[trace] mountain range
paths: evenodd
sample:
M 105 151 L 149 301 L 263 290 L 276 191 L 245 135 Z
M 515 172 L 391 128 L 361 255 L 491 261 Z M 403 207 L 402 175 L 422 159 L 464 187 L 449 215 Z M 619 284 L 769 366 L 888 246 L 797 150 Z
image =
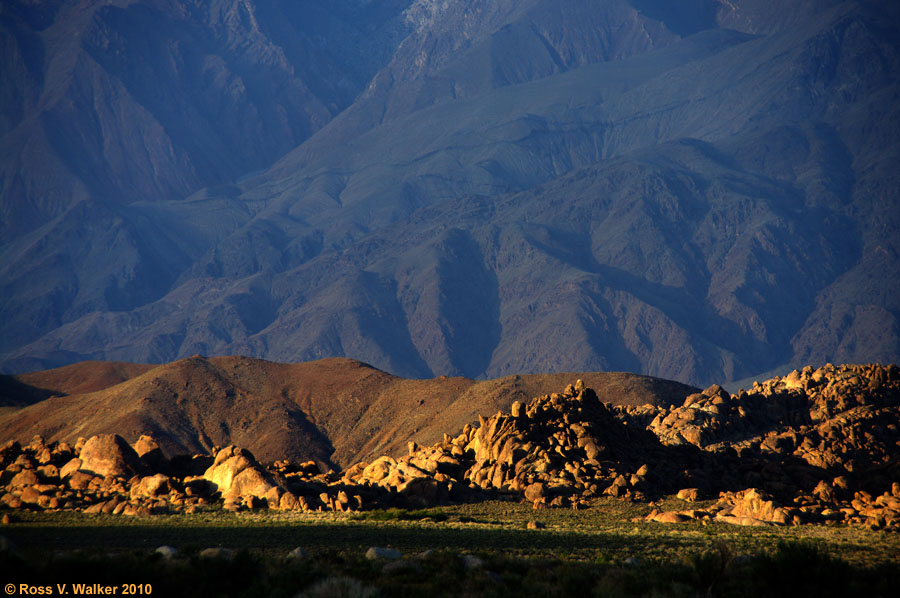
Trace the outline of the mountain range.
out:
M 673 7 L 663 0 L 432 0 L 271 2 L 166 0 L 10 2 L 0 7 L 3 73 L 0 112 L 0 369 L 13 374 L 90 360 L 164 363 L 194 355 L 243 355 L 290 363 L 343 355 L 410 379 L 455 376 L 484 379 L 535 372 L 633 371 L 696 385 L 739 380 L 810 363 L 900 360 L 900 172 L 900 7 L 874 1 L 795 0 L 776 7 L 759 0 L 690 0 Z

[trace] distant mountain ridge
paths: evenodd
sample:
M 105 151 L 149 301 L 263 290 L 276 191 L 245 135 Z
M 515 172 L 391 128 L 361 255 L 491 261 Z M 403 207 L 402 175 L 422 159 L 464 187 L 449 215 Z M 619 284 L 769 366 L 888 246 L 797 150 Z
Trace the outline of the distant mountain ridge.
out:
M 194 355 L 242 354 L 288 362 L 346 355 L 400 376 L 491 378 L 522 372 L 631 370 L 702 386 L 822 362 L 891 362 L 900 359 L 897 141 L 900 137 L 900 12 L 891 3 L 814 0 L 791 2 L 775 12 L 767 2 L 695 0 L 675 14 L 664 1 L 642 0 L 340 2 L 267 5 L 222 0 L 202 10 L 186 3 L 95 7 L 82 14 L 66 1 L 39 9 L 12 2 L 1 20 L 12 50 L 4 54 L 25 95 L 4 97 L 4 180 L 0 195 L 5 225 L 0 254 L 0 366 L 6 372 L 37 370 L 89 359 L 159 363 Z M 61 32 L 72 31 L 79 51 L 62 53 Z M 61 108 L 92 105 L 90 122 Z M 66 169 L 49 164 L 37 155 L 68 156 Z M 152 21 L 152 33 L 127 34 Z

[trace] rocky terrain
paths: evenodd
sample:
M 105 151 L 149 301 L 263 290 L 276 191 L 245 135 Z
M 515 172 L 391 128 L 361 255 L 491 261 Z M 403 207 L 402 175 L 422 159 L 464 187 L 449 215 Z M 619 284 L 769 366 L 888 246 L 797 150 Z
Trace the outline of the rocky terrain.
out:
M 0 405 L 7 405 L 5 415 L 0 414 L 0 443 L 12 439 L 26 440 L 38 433 L 49 442 L 62 441 L 74 444 L 78 437 L 106 433 L 120 434 L 132 443 L 143 434 L 152 434 L 166 456 L 210 452 L 214 446 L 239 445 L 266 462 L 287 458 L 295 461 L 316 460 L 327 470 L 405 450 L 408 440 L 431 445 L 448 430 L 460 429 L 481 414 L 510 409 L 511 403 L 563 387 L 572 379 L 582 378 L 602 396 L 616 404 L 673 404 L 697 389 L 680 383 L 626 373 L 578 373 L 511 376 L 493 380 L 476 381 L 459 377 L 416 380 L 397 377 L 357 361 L 339 358 L 294 364 L 284 364 L 243 357 L 194 357 L 159 366 L 98 362 L 88 362 L 51 370 L 15 376 L 0 376 Z
M 299 463 L 283 460 L 261 464 L 250 451 L 232 445 L 208 453 L 167 458 L 152 437 L 142 436 L 131 446 L 119 435 L 103 434 L 74 442 L 48 442 L 37 436 L 25 445 L 11 440 L 0 452 L 4 508 L 68 509 L 137 515 L 205 508 L 351 511 L 395 506 L 416 507 L 493 497 L 528 501 L 535 508 L 591 508 L 593 498 L 603 495 L 630 501 L 656 501 L 672 493 L 685 502 L 683 511 L 652 511 L 647 519 L 666 523 L 711 520 L 742 525 L 794 525 L 808 523 L 844 522 L 900 531 L 900 368 L 894 365 L 828 365 L 818 369 L 808 368 L 757 384 L 732 396 L 717 386 L 686 396 L 680 406 L 612 406 L 579 381 L 559 392 L 513 402 L 509 411 L 485 417 L 426 447 L 410 440 L 406 453 L 359 462 L 339 471 L 322 471 L 314 461 Z

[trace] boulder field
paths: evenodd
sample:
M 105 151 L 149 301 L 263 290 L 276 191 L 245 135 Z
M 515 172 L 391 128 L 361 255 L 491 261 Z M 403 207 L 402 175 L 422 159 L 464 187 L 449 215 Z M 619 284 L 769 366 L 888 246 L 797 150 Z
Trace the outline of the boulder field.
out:
M 591 508 L 601 496 L 660 505 L 660 498 L 675 495 L 686 507 L 678 511 L 653 509 L 645 519 L 665 523 L 711 520 L 740 525 L 783 525 L 828 522 L 844 522 L 900 531 L 900 368 L 894 365 L 829 365 L 816 369 L 808 367 L 731 394 L 716 385 L 686 397 L 682 405 L 613 407 L 579 380 L 562 391 L 511 404 L 511 410 L 484 417 L 429 447 L 410 442 L 405 456 L 385 456 L 338 471 L 321 471 L 314 461 L 299 463 L 282 460 L 263 465 L 248 450 L 233 446 L 215 449 L 212 454 L 166 458 L 152 437 L 142 436 L 132 445 L 114 434 L 99 435 L 70 444 L 34 438 L 26 445 L 11 441 L 0 449 L 0 509 L 72 510 L 130 515 L 193 511 L 216 506 L 229 510 L 264 508 L 297 511 L 351 511 L 391 507 L 409 508 L 493 498 L 527 501 L 535 508 Z

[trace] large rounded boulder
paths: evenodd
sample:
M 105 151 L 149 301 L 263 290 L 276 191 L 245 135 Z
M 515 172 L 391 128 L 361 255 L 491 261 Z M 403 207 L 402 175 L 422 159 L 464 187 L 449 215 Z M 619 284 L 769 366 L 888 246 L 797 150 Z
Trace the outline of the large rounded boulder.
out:
M 133 448 L 120 436 L 115 434 L 101 434 L 90 437 L 84 444 L 79 455 L 81 462 L 80 470 L 102 476 L 115 476 L 127 478 L 137 475 L 147 473 L 147 468 Z
M 207 469 L 202 478 L 214 484 L 224 499 L 232 499 L 252 497 L 265 498 L 277 485 L 274 479 L 258 464 L 251 453 L 245 449 L 233 446 L 229 446 L 219 451 L 216 455 L 213 465 Z

